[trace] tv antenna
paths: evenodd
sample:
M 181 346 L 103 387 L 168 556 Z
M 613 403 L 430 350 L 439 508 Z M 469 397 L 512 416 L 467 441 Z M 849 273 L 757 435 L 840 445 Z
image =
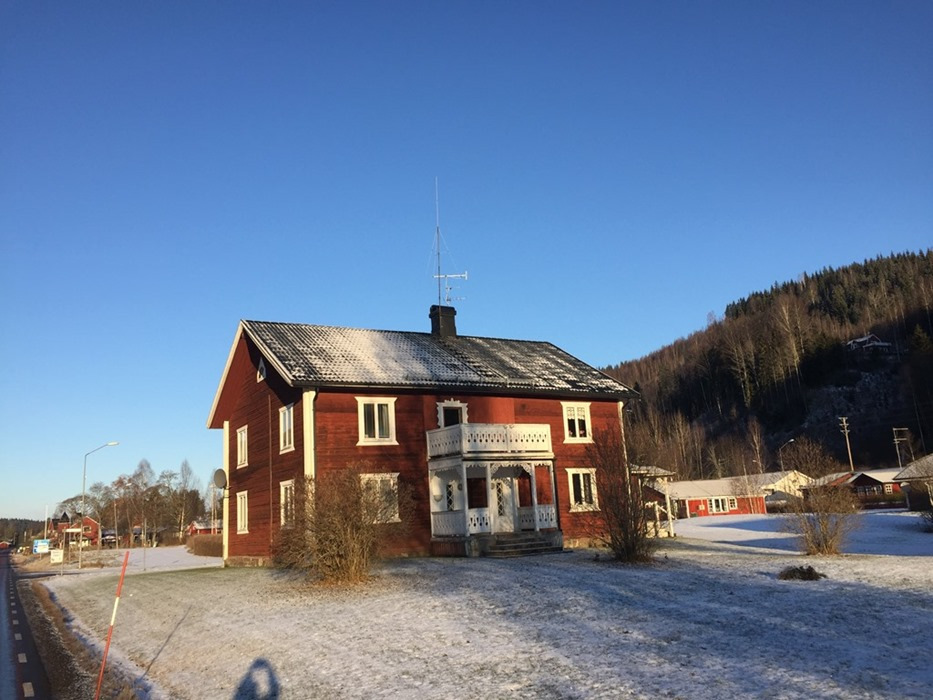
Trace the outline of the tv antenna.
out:
M 462 299 L 462 297 L 452 297 L 451 293 L 453 290 L 449 280 L 458 279 L 468 280 L 468 271 L 458 274 L 443 274 L 441 270 L 441 236 L 439 222 L 439 208 L 438 181 L 435 177 L 435 192 L 436 226 L 435 240 L 436 252 L 436 273 L 434 276 L 438 284 L 438 306 L 444 304 L 449 305 L 454 300 Z

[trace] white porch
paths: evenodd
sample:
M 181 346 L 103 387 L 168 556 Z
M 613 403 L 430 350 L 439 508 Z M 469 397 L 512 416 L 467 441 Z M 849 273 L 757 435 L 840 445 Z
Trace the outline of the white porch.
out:
M 508 533 L 556 533 L 559 540 L 556 492 L 550 426 L 545 424 L 460 424 L 427 432 L 432 539 L 452 538 L 460 541 Z

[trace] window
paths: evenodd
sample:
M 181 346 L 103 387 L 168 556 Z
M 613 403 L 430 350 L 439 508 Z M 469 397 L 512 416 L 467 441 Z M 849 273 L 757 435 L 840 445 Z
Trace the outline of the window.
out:
M 398 503 L 398 473 L 373 473 L 371 474 L 360 474 L 361 482 L 364 489 L 368 492 L 379 496 L 373 507 L 373 521 L 379 523 L 400 522 Z
M 708 508 L 710 513 L 719 513 L 728 512 L 727 503 L 727 499 L 723 497 L 719 497 L 715 498 L 711 498 L 707 499 Z
M 257 383 L 264 381 L 266 378 L 267 372 L 265 364 L 263 358 L 260 358 L 257 368 L 256 379 Z
M 884 484 L 884 493 L 887 494 L 892 494 L 893 492 L 893 484 L 887 483 L 888 484 Z
M 243 534 L 248 533 L 248 491 L 237 492 L 236 500 L 237 504 L 237 534 Z
M 590 403 L 568 403 L 562 402 L 565 422 L 565 443 L 584 442 L 588 443 L 593 441 L 589 429 L 590 421 Z
M 357 397 L 358 407 L 359 435 L 358 445 L 375 444 L 397 444 L 395 433 L 395 398 L 375 398 Z
M 285 452 L 294 450 L 294 425 L 293 410 L 294 404 L 289 404 L 279 409 L 280 427 L 280 452 Z
M 728 507 L 730 511 L 732 510 L 736 510 L 737 508 L 737 499 L 735 498 L 730 497 L 728 500 Z
M 290 527 L 294 525 L 295 521 L 295 485 L 294 480 L 280 482 L 280 523 L 282 527 Z
M 438 426 L 441 428 L 468 422 L 467 413 L 467 404 L 463 402 L 452 399 L 437 403 L 438 413 Z
M 596 488 L 595 469 L 567 469 L 570 489 L 570 511 L 598 510 L 598 502 Z
M 244 426 L 237 430 L 237 467 L 243 467 L 248 465 L 248 451 L 247 426 Z

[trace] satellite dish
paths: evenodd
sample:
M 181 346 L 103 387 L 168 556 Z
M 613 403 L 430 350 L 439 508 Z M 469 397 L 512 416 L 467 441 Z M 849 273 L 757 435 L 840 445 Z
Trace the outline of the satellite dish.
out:
M 226 488 L 227 484 L 226 472 L 222 469 L 216 469 L 213 475 L 213 482 L 216 487 L 222 489 Z

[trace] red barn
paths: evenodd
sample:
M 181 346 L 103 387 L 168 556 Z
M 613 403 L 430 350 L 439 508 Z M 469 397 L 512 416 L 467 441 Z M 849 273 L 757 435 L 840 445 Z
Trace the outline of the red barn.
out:
M 224 558 L 232 563 L 261 563 L 267 560 L 277 531 L 290 516 L 296 481 L 361 464 L 368 464 L 366 477 L 384 483 L 388 495 L 402 485 L 415 495 L 415 508 L 407 534 L 394 542 L 399 554 L 477 555 L 518 533 L 527 533 L 555 548 L 586 536 L 599 507 L 594 470 L 587 465 L 586 450 L 597 430 L 620 431 L 623 406 L 636 392 L 549 343 L 460 336 L 456 333 L 454 308 L 433 306 L 430 333 L 367 330 L 303 324 L 241 321 L 209 416 L 208 427 L 222 430 L 228 493 L 224 508 Z

